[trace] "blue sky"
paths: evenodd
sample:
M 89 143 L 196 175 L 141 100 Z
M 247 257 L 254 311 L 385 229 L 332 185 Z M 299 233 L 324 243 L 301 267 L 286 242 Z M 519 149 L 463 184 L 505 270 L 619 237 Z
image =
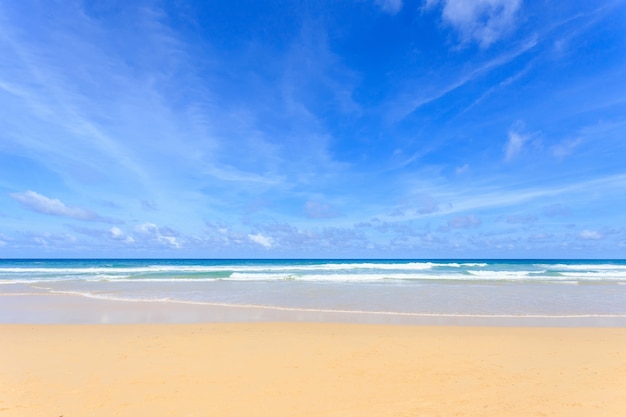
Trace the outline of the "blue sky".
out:
M 566 2 L 508 0 L 240 1 L 23 1 L 0 2 L 0 257 L 214 257 L 585 258 L 626 258 L 626 5 L 624 1 Z

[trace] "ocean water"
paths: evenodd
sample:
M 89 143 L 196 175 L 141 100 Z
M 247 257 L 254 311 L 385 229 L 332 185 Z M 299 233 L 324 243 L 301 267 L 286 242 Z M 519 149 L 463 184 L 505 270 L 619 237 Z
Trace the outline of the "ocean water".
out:
M 67 294 L 96 298 L 134 302 L 155 301 L 230 306 L 260 307 L 279 310 L 334 312 L 375 313 L 399 316 L 569 318 L 626 318 L 626 260 L 320 260 L 117 260 L 113 259 L 71 260 L 39 260 L 0 260 L 0 295 L 37 294 Z

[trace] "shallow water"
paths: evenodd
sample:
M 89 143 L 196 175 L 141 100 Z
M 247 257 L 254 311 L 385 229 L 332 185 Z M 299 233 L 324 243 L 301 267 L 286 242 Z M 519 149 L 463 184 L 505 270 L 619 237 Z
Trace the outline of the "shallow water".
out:
M 582 317 L 626 318 L 626 261 L 469 260 L 457 260 L 0 260 L 0 294 L 35 294 L 39 293 L 70 294 L 103 299 L 133 301 L 160 300 L 212 305 L 255 306 L 305 311 L 375 312 L 398 315 L 468 317 Z

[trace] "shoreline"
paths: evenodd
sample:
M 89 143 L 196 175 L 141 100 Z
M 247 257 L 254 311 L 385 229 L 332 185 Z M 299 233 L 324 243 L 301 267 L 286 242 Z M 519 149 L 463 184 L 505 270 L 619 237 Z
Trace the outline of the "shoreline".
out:
M 247 305 L 235 305 L 219 303 L 201 303 L 170 300 L 115 300 L 79 295 L 40 293 L 23 294 L 19 293 L 0 293 L 0 324 L 182 324 L 236 322 L 305 322 L 444 326 L 548 327 L 626 327 L 626 316 L 618 315 L 527 316 L 497 315 L 459 315 L 357 311 L 323 310 Z
M 216 415 L 228 417 L 277 416 L 369 417 L 462 415 L 486 417 L 544 415 L 622 417 L 626 412 L 623 394 L 626 390 L 626 328 L 570 328 L 427 326 L 291 322 L 285 323 L 126 324 L 120 325 L 56 325 L 0 324 L 0 391 L 0 415 L 23 417 L 36 415 L 96 417 L 149 415 L 154 417 Z
M 35 415 L 99 417 L 148 415 L 157 417 L 218 415 L 228 417 L 270 416 L 329 417 L 404 417 L 460 415 L 482 417 L 549 415 L 623 417 L 626 413 L 626 326 L 587 320 L 421 317 L 278 310 L 269 308 L 233 307 L 164 302 L 110 301 L 76 295 L 41 294 L 35 295 L 0 295 L 0 352 L 0 416 L 27 417 Z

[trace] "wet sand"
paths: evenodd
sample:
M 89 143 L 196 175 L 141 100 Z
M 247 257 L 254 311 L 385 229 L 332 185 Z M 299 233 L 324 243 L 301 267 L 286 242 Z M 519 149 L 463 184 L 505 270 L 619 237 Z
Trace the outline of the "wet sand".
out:
M 178 324 L 229 322 L 306 322 L 384 324 L 443 326 L 556 327 L 626 327 L 626 317 L 530 317 L 492 316 L 484 317 L 461 315 L 424 315 L 367 313 L 363 312 L 352 313 L 302 309 L 287 309 L 283 308 L 192 303 L 169 301 L 119 301 L 86 297 L 78 295 L 50 294 L 43 292 L 39 294 L 4 293 L 0 294 L 0 323 L 29 324 Z

